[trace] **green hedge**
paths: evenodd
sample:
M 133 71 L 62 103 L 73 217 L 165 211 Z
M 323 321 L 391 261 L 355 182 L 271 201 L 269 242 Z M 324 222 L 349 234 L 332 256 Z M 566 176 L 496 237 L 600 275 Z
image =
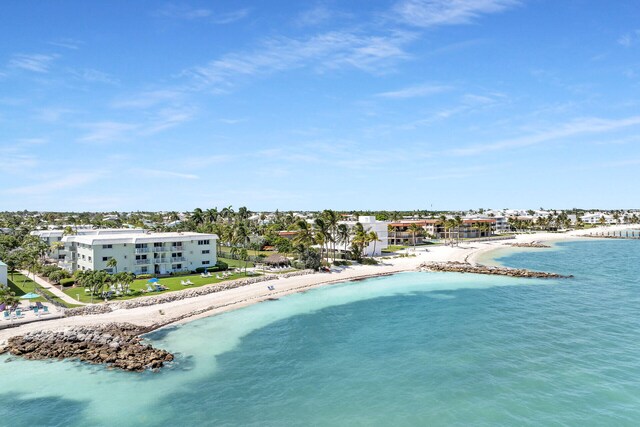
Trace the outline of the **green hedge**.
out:
M 61 279 L 59 284 L 64 287 L 66 287 L 74 285 L 75 281 L 75 279 L 73 278 L 67 278 L 65 279 Z

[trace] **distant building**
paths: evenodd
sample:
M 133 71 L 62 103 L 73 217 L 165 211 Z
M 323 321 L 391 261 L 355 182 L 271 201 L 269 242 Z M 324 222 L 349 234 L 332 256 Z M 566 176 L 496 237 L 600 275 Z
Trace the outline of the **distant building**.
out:
M 123 230 L 127 232 L 68 235 L 62 238 L 65 247 L 62 253 L 63 257 L 59 262 L 60 266 L 71 272 L 78 270 L 104 270 L 111 273 L 124 271 L 139 274 L 167 274 L 175 272 L 190 271 L 200 267 L 214 266 L 217 262 L 216 245 L 218 235 L 188 232 L 180 233 L 150 233 L 143 230 Z M 112 268 L 107 265 L 112 258 L 116 260 L 116 267 Z
M 477 238 L 491 236 L 495 230 L 497 220 L 494 218 L 467 218 L 462 220 L 460 227 L 447 229 L 440 219 L 409 220 L 405 220 L 389 223 L 390 230 L 389 237 L 389 244 L 396 245 L 413 245 L 414 236 L 410 229 L 412 224 L 416 224 L 422 229 L 422 233 L 415 236 L 415 244 L 422 244 L 432 239 L 444 239 L 459 238 L 463 239 L 472 238 Z M 487 229 L 481 224 L 490 224 Z
M 595 225 L 602 224 L 604 218 L 604 224 L 614 224 L 618 223 L 612 215 L 608 215 L 603 213 L 593 213 L 591 214 L 586 214 L 581 217 L 582 222 L 586 224 L 593 224 Z

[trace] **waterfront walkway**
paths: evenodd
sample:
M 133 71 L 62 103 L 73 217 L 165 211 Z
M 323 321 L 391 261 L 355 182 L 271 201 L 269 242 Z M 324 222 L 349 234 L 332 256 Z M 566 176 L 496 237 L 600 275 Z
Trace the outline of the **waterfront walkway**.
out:
M 27 277 L 34 277 L 34 281 L 43 288 L 50 292 L 64 301 L 70 304 L 81 305 L 88 305 L 71 297 L 44 279 L 36 275 L 35 276 L 28 272 L 29 271 L 21 270 L 19 272 Z

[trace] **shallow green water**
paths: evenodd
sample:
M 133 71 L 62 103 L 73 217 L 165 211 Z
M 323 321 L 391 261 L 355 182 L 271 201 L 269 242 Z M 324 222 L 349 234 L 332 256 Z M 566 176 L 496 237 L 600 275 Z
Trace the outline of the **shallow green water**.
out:
M 559 244 L 554 251 L 517 252 L 499 260 L 502 264 L 576 275 L 569 281 L 549 281 L 455 274 L 410 273 L 326 287 L 151 334 L 154 344 L 178 353 L 177 363 L 159 373 L 130 374 L 72 362 L 30 362 L 0 356 L 0 376 L 7 380 L 0 395 L 0 420 L 11 420 L 10 425 L 394 425 L 635 425 L 640 424 L 640 242 L 615 240 Z

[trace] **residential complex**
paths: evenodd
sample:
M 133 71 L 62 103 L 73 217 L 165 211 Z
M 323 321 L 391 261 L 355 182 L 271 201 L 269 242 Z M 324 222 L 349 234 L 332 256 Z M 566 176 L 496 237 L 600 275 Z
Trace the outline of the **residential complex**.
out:
M 78 270 L 104 270 L 111 273 L 119 271 L 132 272 L 136 274 L 164 274 L 194 270 L 199 267 L 206 267 L 215 265 L 217 261 L 216 247 L 217 235 L 188 232 L 151 233 L 141 229 L 107 229 L 103 230 L 86 230 L 79 234 L 60 236 L 60 240 L 65 246 L 57 253 L 58 265 L 71 272 Z M 57 239 L 58 235 L 52 235 L 47 232 L 36 232 L 45 234 L 41 237 Z M 115 259 L 117 264 L 113 267 L 109 265 L 111 259 Z
M 458 227 L 450 228 L 445 227 L 442 221 L 438 219 L 412 220 L 406 220 L 388 223 L 389 231 L 388 236 L 389 244 L 396 245 L 410 245 L 414 243 L 414 234 L 411 230 L 412 225 L 415 224 L 420 227 L 421 231 L 415 234 L 415 243 L 420 244 L 433 239 L 439 239 L 462 238 L 460 239 L 487 237 L 491 235 L 495 229 L 496 225 L 496 218 L 469 218 L 462 220 L 462 224 Z

